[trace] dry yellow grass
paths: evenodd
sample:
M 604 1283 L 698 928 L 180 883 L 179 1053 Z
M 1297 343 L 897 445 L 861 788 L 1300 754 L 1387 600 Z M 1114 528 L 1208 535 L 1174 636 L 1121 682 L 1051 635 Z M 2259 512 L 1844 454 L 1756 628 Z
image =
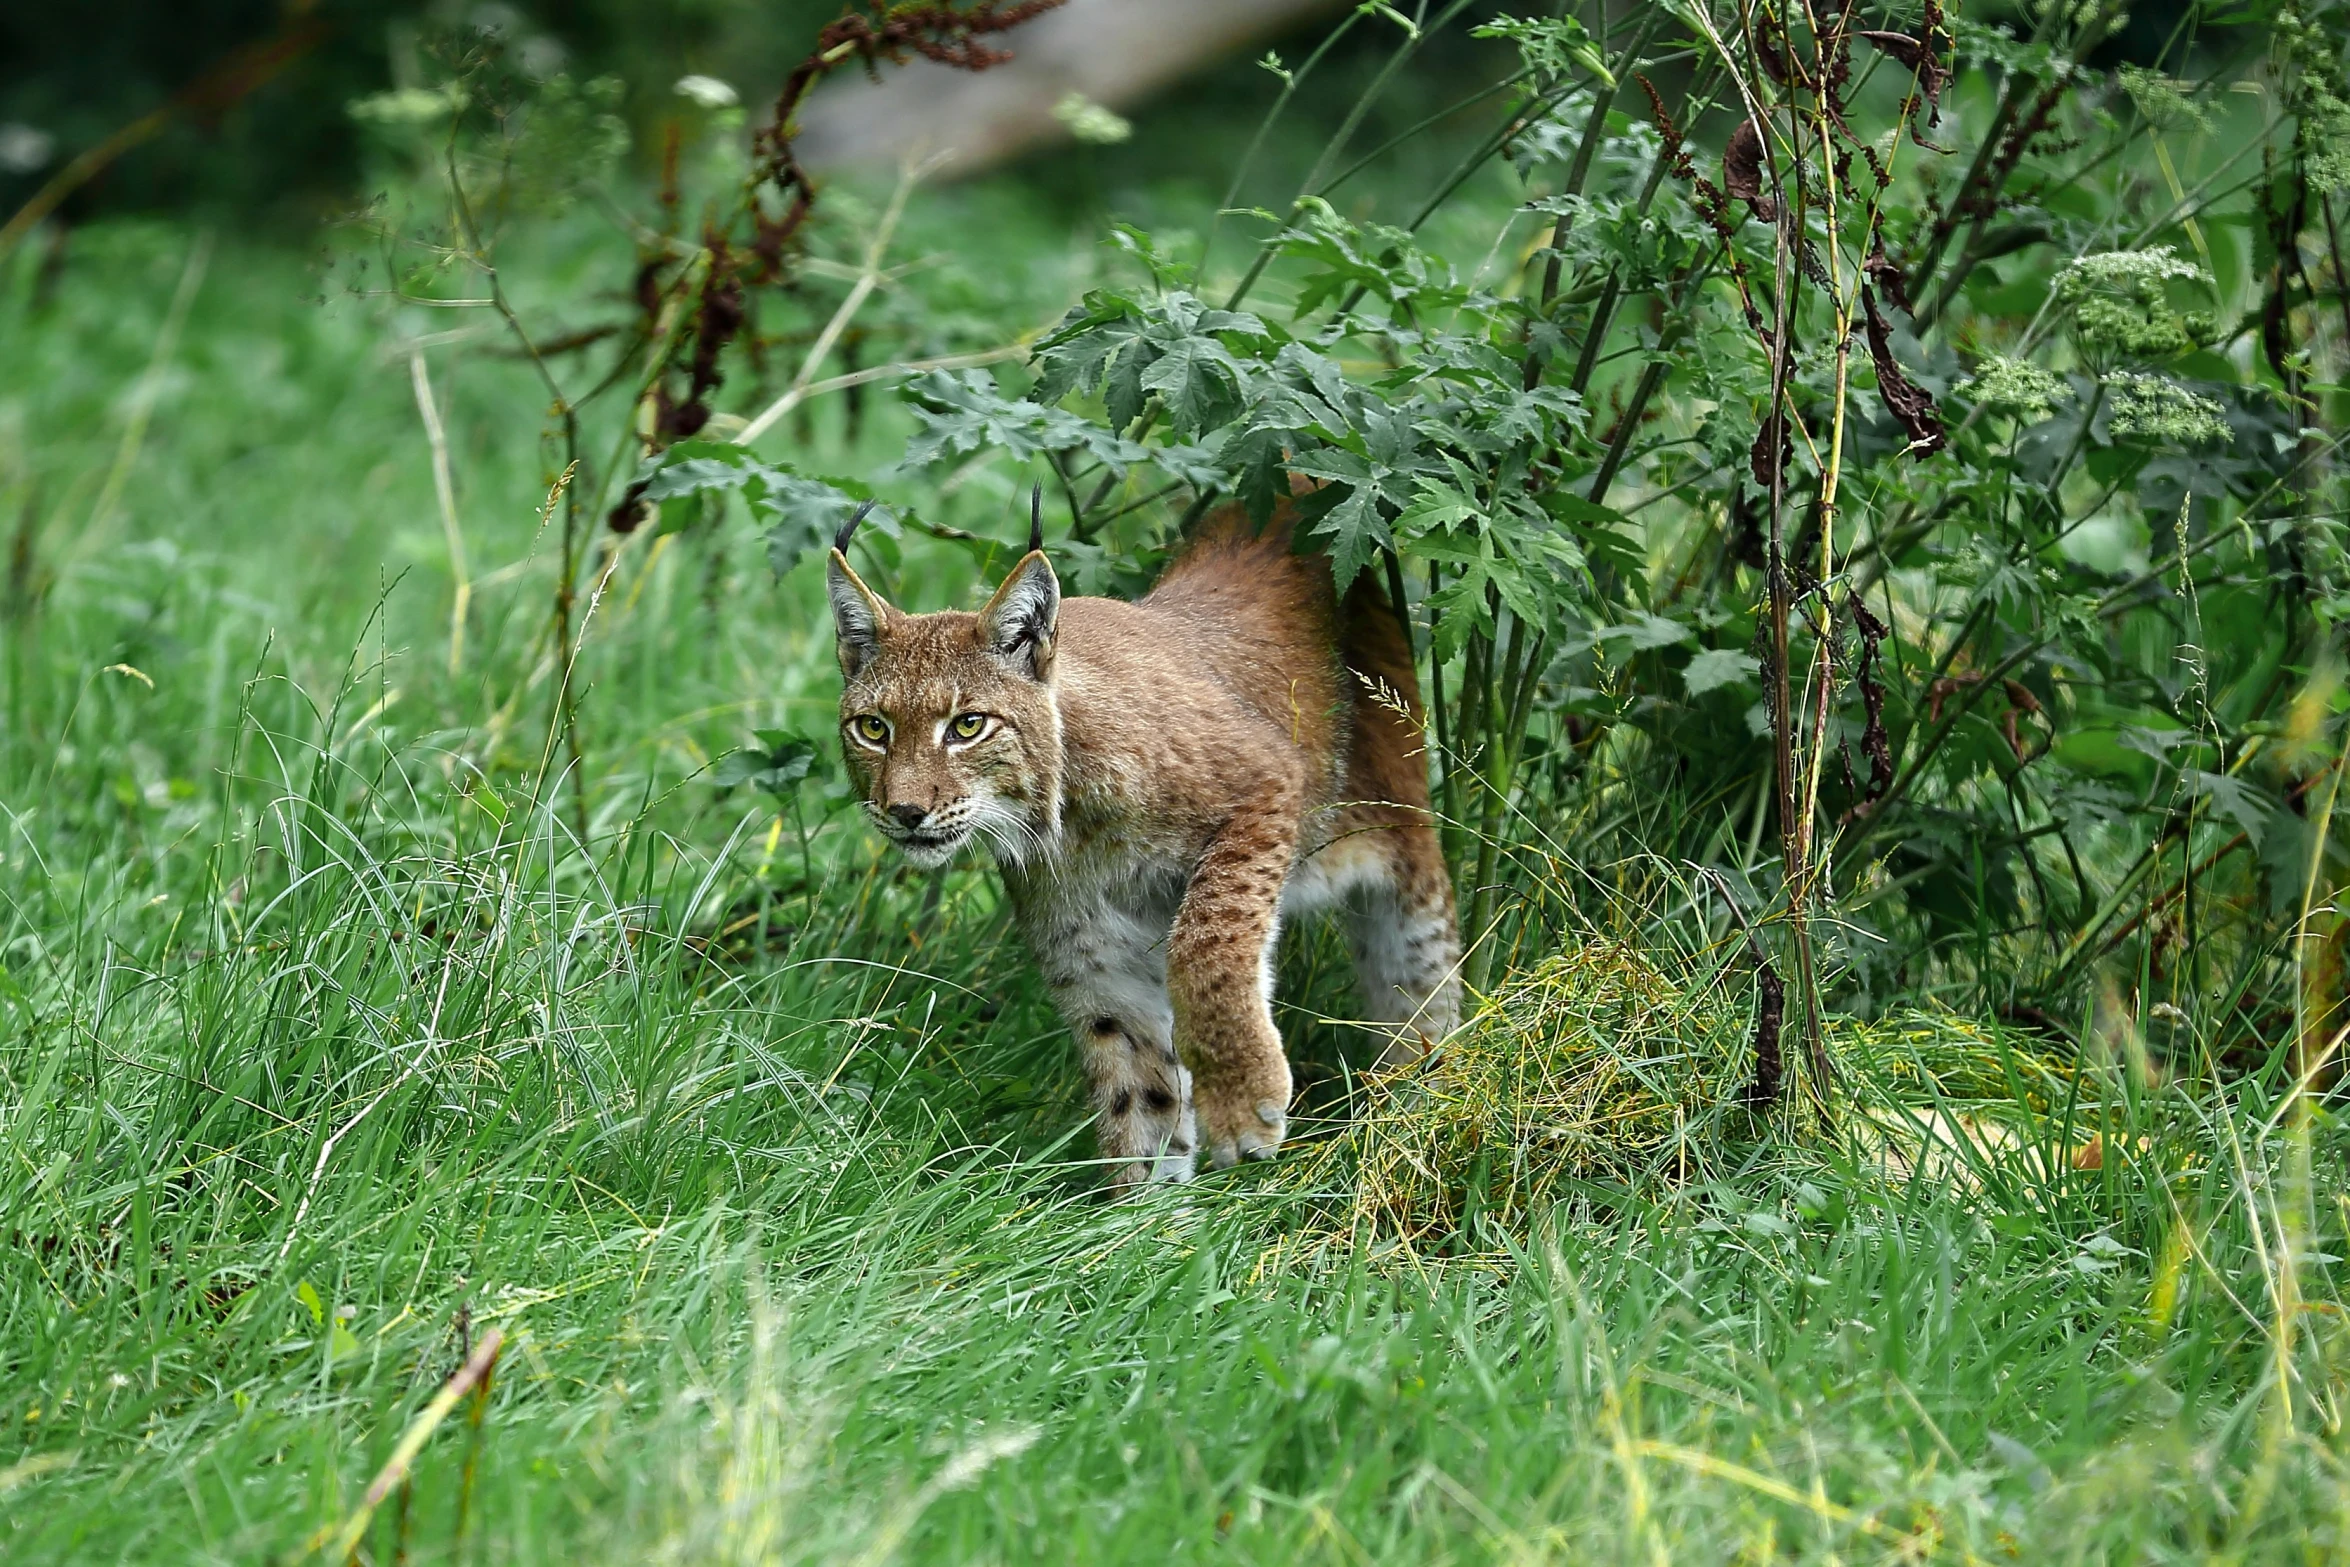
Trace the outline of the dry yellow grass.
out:
M 1419 1246 L 1474 1238 L 1481 1225 L 1520 1233 L 1531 1216 L 1570 1193 L 1708 1178 L 1765 1130 L 1740 1100 L 1752 1072 L 1753 995 L 1742 964 L 1670 972 L 1653 951 L 1624 941 L 1594 940 L 1507 978 L 1453 1037 L 1419 1065 L 1368 1083 L 1358 1115 L 1291 1168 L 1298 1184 L 1336 1199 L 1335 1228 Z M 2070 1072 L 1956 1015 L 1910 1012 L 1877 1021 L 1831 1020 L 1829 1046 L 1855 1102 L 1838 1114 L 1863 1156 L 1899 1174 L 1931 1154 L 1935 1126 L 1962 1125 L 1960 1138 L 1991 1154 L 2024 1143 L 2031 1120 L 2065 1101 Z M 1799 1136 L 1822 1130 L 1792 1092 L 1778 1113 Z

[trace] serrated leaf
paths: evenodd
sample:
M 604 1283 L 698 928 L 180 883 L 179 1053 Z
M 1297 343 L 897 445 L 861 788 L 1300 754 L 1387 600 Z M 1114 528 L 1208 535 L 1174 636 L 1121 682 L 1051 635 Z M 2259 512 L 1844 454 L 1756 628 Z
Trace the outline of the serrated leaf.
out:
M 762 769 L 765 759 L 764 755 L 756 750 L 743 749 L 728 753 L 714 764 L 711 770 L 712 780 L 721 788 L 732 788 L 750 781 Z
M 1604 48 L 1576 17 L 1526 19 L 1505 15 L 1471 29 L 1472 37 L 1508 39 L 1518 45 L 1527 72 L 1541 81 L 1567 77 L 1571 66 L 1612 87 L 1615 79 L 1604 63 Z
M 663 532 L 690 522 L 704 497 L 740 494 L 753 519 L 769 526 L 767 542 L 771 562 L 779 574 L 832 535 L 853 508 L 872 494 L 861 482 L 804 476 L 786 464 L 768 463 L 744 448 L 721 442 L 697 440 L 678 443 L 649 457 L 637 473 L 644 497 L 661 505 Z M 871 525 L 894 535 L 898 524 L 885 512 L 876 512 Z
M 1297 473 L 1329 481 L 1357 486 L 1369 484 L 1373 477 L 1372 465 L 1366 457 L 1343 447 L 1328 446 L 1297 454 L 1290 465 Z
M 1451 555 L 1458 569 L 1452 579 L 1425 600 L 1434 615 L 1433 653 L 1440 662 L 1459 653 L 1473 632 L 1491 632 L 1495 618 L 1488 597 L 1490 556 L 1479 539 L 1476 547 L 1454 550 Z
M 1631 518 L 1617 509 L 1593 502 L 1569 491 L 1559 490 L 1546 493 L 1542 499 L 1543 508 L 1552 517 L 1564 525 L 1603 527 L 1631 526 Z
M 1102 381 L 1101 388 L 1112 431 L 1121 432 L 1131 429 L 1140 417 L 1149 397 L 1148 389 L 1141 382 L 1155 360 L 1157 348 L 1139 339 L 1135 343 L 1112 359 Z
M 1350 388 L 1342 369 L 1336 360 L 1303 344 L 1292 343 L 1284 345 L 1273 362 L 1277 371 L 1304 380 L 1319 396 L 1324 403 L 1335 409 L 1343 409 L 1348 401 Z
M 1255 337 L 1270 336 L 1263 321 L 1253 313 L 1218 309 L 1202 311 L 1193 324 L 1195 330 L 1205 333 L 1232 331 Z
M 1691 639 L 1695 630 L 1686 623 L 1645 613 L 1628 622 L 1603 628 L 1593 636 L 1596 641 L 1623 642 L 1631 651 L 1644 651 L 1671 645 Z
M 1538 501 L 1545 513 L 1572 533 L 1589 556 L 1626 578 L 1637 577 L 1647 564 L 1642 547 L 1632 532 L 1636 525 L 1623 513 L 1568 492 L 1553 490 L 1542 495 Z
M 1310 529 L 1310 536 L 1326 541 L 1337 591 L 1343 594 L 1366 564 L 1394 542 L 1388 524 L 1380 512 L 1374 492 L 1369 485 L 1359 485 L 1327 513 Z
M 2195 732 L 2186 728 L 2158 729 L 2142 725 L 2123 725 L 2116 733 L 2117 744 L 2160 761 L 2167 763 L 2170 751 L 2197 740 Z
M 1091 390 L 1099 386 L 1110 361 L 1138 337 L 1143 307 L 1133 299 L 1111 290 L 1094 290 L 1067 313 L 1053 331 L 1040 342 L 1032 359 L 1039 376 L 1033 391 L 1038 402 L 1055 405 L 1074 390 Z
M 819 754 L 814 744 L 803 738 L 781 731 L 758 731 L 761 745 L 734 751 L 718 761 L 711 770 L 713 782 L 723 790 L 749 784 L 769 794 L 785 798 L 810 772 Z
M 1111 244 L 1142 262 L 1161 286 L 1180 286 L 1191 281 L 1195 270 L 1190 264 L 1159 251 L 1157 238 L 1146 230 L 1130 224 L 1114 221 L 1111 225 Z
M 1398 516 L 1395 522 L 1395 532 L 1406 538 L 1436 530 L 1448 531 L 1479 517 L 1480 512 L 1475 502 L 1452 487 L 1422 480 L 1413 503 Z
M 706 456 L 675 458 L 678 448 L 672 447 L 666 461 L 658 460 L 644 478 L 643 498 L 656 502 L 705 493 L 737 491 L 755 481 L 761 466 L 756 460 L 729 462 Z
M 1688 696 L 1695 698 L 1730 685 L 1751 681 L 1759 672 L 1759 661 L 1752 656 L 1733 649 L 1706 649 L 1695 654 L 1681 673 Z
M 2251 783 L 2240 777 L 2187 768 L 2182 774 L 2182 782 L 2190 794 L 2205 798 L 2237 824 L 2255 849 L 2259 848 L 2269 823 L 2269 808 Z
M 1172 344 L 1139 376 L 1139 387 L 1158 394 L 1175 429 L 1185 432 L 1200 432 L 1226 422 L 1233 410 L 1240 369 L 1230 352 L 1212 337 L 1188 336 Z
M 1177 443 L 1146 446 L 1149 461 L 1168 477 L 1197 489 L 1206 489 L 1222 485 L 1232 476 L 1233 468 L 1224 460 L 1221 450 L 1202 445 Z

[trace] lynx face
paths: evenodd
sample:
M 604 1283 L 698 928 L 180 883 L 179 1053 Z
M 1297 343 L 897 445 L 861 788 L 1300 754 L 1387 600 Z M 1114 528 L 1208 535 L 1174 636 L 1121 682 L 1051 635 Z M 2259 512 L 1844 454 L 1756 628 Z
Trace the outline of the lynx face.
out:
M 863 584 L 836 549 L 828 577 L 844 683 L 840 722 L 844 756 L 859 783 L 867 816 L 879 832 L 919 867 L 942 865 L 975 836 L 984 837 L 999 859 L 1021 862 L 1046 845 L 1058 827 L 1060 722 L 1052 679 L 1052 642 L 1059 601 L 1058 583 L 1041 552 L 1028 554 L 982 611 L 909 615 L 888 605 Z

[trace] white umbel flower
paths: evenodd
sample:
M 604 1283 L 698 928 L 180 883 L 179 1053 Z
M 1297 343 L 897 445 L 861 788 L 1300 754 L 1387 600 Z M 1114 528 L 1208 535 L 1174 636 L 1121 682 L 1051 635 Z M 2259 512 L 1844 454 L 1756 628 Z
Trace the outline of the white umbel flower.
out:
M 1076 140 L 1097 145 L 1108 145 L 1123 142 L 1131 137 L 1133 128 L 1130 122 L 1112 110 L 1072 91 L 1058 102 L 1053 111 L 1054 117 L 1063 123 Z
M 12 173 L 29 173 L 47 165 L 54 150 L 56 138 L 48 132 L 28 124 L 12 122 L 0 125 L 0 170 Z
M 701 74 L 688 74 L 675 83 L 675 92 L 705 109 L 718 109 L 732 107 L 739 103 L 739 96 L 735 88 L 724 80 Z

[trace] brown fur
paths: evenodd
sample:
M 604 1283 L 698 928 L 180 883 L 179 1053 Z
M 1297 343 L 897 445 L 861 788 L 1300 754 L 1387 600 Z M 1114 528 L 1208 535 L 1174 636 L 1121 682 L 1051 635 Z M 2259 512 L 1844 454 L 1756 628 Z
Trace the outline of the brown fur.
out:
M 974 835 L 994 850 L 1026 936 L 1085 1059 L 1114 1184 L 1188 1176 L 1199 1135 L 1218 1164 L 1273 1154 L 1284 1136 L 1291 1078 L 1269 1007 L 1273 950 L 1282 917 L 1335 906 L 1347 922 L 1371 1020 L 1390 1032 L 1389 1060 L 1407 1059 L 1457 1022 L 1457 942 L 1451 888 L 1430 817 L 1414 667 L 1400 621 L 1368 578 L 1335 604 L 1327 562 L 1291 553 L 1280 531 L 1258 537 L 1234 514 L 1216 520 L 1140 602 L 1060 597 L 1044 555 L 1026 555 L 981 612 L 908 615 L 882 604 L 834 552 L 830 577 L 844 676 L 842 741 L 874 824 L 919 863 L 941 863 Z M 878 744 L 860 734 L 877 722 L 888 731 Z

